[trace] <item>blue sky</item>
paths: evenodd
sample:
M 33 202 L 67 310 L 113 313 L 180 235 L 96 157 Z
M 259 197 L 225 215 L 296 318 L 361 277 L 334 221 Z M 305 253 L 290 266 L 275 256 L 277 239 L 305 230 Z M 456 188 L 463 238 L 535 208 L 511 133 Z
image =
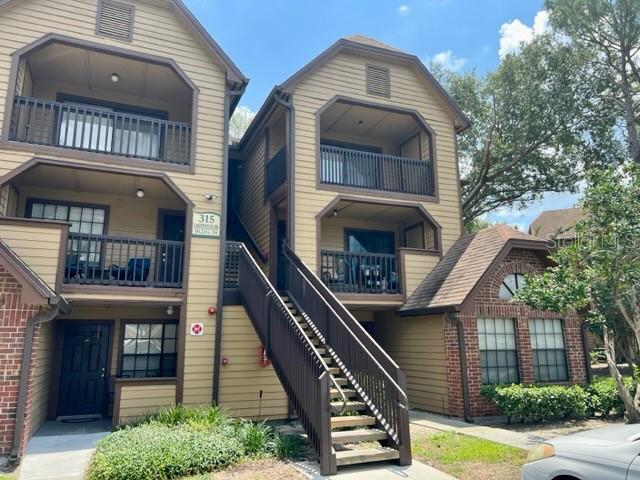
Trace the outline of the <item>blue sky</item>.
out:
M 364 0 L 184 0 L 189 7 L 216 40 L 251 81 L 240 103 L 254 111 L 258 109 L 273 86 L 281 82 L 339 38 L 357 33 L 372 37 L 419 56 L 425 63 L 434 58 L 454 68 L 462 70 L 474 69 L 480 74 L 492 69 L 499 63 L 500 52 L 511 51 L 522 41 L 526 41 L 545 28 L 542 0 L 416 0 L 410 1 Z M 556 194 L 524 211 L 504 210 L 492 214 L 489 218 L 525 227 L 543 209 L 571 207 L 575 202 L 575 195 Z

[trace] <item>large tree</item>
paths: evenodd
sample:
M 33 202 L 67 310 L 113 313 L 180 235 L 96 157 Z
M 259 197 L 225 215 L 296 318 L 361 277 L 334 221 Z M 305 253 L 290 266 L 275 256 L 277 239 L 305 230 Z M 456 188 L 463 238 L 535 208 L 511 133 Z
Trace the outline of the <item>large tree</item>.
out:
M 582 73 L 589 68 L 590 52 L 567 45 L 551 35 L 546 35 L 523 47 L 520 53 L 507 55 L 495 71 L 481 78 L 472 73 L 461 74 L 440 70 L 436 72 L 450 93 L 471 120 L 471 126 L 459 136 L 459 152 L 461 167 L 464 223 L 470 225 L 485 214 L 501 207 L 523 206 L 549 192 L 575 191 L 586 165 L 596 162 L 610 161 L 612 156 L 604 135 L 592 135 L 593 125 L 587 120 L 592 109 L 593 83 L 583 81 Z
M 599 108 L 607 111 L 607 115 L 593 118 L 604 128 L 610 127 L 612 120 L 619 126 L 619 133 L 626 141 L 629 157 L 638 164 L 640 160 L 640 0 L 546 0 L 546 6 L 550 11 L 551 26 L 559 33 L 565 36 L 566 41 L 573 48 L 591 52 L 592 56 L 588 71 L 583 72 L 583 80 L 595 85 L 594 98 Z
M 588 185 L 581 205 L 587 215 L 576 226 L 576 241 L 572 244 L 559 249 L 552 257 L 555 264 L 542 275 L 528 278 L 526 287 L 518 291 L 517 298 L 538 309 L 562 312 L 573 310 L 585 312 L 590 321 L 602 329 L 607 363 L 620 395 L 625 405 L 628 421 L 635 423 L 640 422 L 640 387 L 635 392 L 629 393 L 617 364 L 618 355 L 622 354 L 635 372 L 640 362 L 640 165 L 630 164 L 622 169 L 592 169 L 588 174 Z

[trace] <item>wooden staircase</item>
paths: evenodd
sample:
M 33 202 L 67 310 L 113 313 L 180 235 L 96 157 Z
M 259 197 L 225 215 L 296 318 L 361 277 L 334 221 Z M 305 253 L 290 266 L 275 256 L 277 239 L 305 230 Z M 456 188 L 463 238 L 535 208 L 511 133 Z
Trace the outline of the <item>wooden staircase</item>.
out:
M 341 466 L 393 460 L 399 459 L 399 450 L 384 446 L 381 444 L 389 441 L 388 433 L 375 427 L 377 422 L 376 417 L 369 413 L 367 406 L 358 393 L 351 385 L 340 368 L 332 366 L 334 362 L 321 340 L 291 299 L 286 296 L 282 296 L 283 301 L 296 321 L 301 326 L 309 340 L 315 345 L 323 360 L 329 367 L 332 386 L 330 390 L 331 424 L 331 442 L 335 450 L 336 465 Z
M 287 260 L 287 294 L 277 292 L 244 244 L 234 244 L 234 256 L 238 273 L 233 279 L 237 284 L 241 299 L 279 379 L 318 458 L 322 475 L 335 474 L 339 466 L 395 460 L 402 466 L 411 464 L 407 398 L 404 376 L 399 368 L 344 307 L 285 244 L 284 249 Z

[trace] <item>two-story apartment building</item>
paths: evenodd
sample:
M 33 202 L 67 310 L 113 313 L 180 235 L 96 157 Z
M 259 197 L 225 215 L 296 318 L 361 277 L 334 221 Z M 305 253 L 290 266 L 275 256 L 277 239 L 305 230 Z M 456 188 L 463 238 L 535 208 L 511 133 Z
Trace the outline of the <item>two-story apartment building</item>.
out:
M 503 227 L 462 236 L 456 136 L 469 122 L 417 57 L 361 36 L 340 40 L 272 91 L 239 144 L 228 146 L 228 120 L 248 81 L 179 0 L 0 0 L 0 325 L 0 458 L 19 459 L 27 440 L 45 420 L 110 417 L 116 426 L 164 406 L 218 403 L 235 416 L 276 419 L 296 416 L 303 426 L 326 474 L 342 465 L 385 460 L 411 463 L 407 409 L 411 406 L 463 417 L 491 411 L 479 396 L 479 384 L 509 381 L 584 381 L 579 319 L 526 310 L 508 301 L 526 273 L 537 272 L 546 265 L 545 242 Z

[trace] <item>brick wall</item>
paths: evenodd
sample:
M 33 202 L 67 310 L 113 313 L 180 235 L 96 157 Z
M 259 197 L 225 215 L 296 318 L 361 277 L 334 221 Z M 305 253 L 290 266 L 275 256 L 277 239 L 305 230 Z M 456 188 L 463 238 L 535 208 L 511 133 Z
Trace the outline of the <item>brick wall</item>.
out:
M 13 438 L 16 414 L 16 406 L 20 373 L 20 368 L 26 324 L 27 320 L 37 313 L 39 307 L 21 305 L 21 287 L 14 277 L 10 275 L 4 267 L 0 264 L 0 461 L 10 453 Z M 31 401 L 29 393 L 27 396 L 25 429 L 28 433 L 29 414 Z M 32 354 L 28 385 L 31 390 L 33 363 L 34 357 Z M 34 352 L 38 343 L 38 327 L 36 327 L 34 339 Z M 27 439 L 27 435 L 23 435 L 23 444 Z
M 532 310 L 523 304 L 499 299 L 498 294 L 502 281 L 507 274 L 512 273 L 536 274 L 544 271 L 544 264 L 533 251 L 514 249 L 508 254 L 489 279 L 482 285 L 465 307 L 456 317 L 463 323 L 465 339 L 466 369 L 468 381 L 470 410 L 472 416 L 494 415 L 498 413 L 494 404 L 480 395 L 481 382 L 480 361 L 476 318 L 481 317 L 511 318 L 515 320 L 517 356 L 521 383 L 530 383 L 534 382 L 533 353 L 530 345 L 528 318 L 563 318 L 564 337 L 570 383 L 585 383 L 587 379 L 581 332 L 582 321 L 576 314 L 560 315 L 552 312 Z M 449 387 L 449 402 L 451 415 L 463 416 L 462 387 L 457 329 L 454 321 L 448 321 L 445 327 L 445 337 L 449 367 L 448 379 Z

